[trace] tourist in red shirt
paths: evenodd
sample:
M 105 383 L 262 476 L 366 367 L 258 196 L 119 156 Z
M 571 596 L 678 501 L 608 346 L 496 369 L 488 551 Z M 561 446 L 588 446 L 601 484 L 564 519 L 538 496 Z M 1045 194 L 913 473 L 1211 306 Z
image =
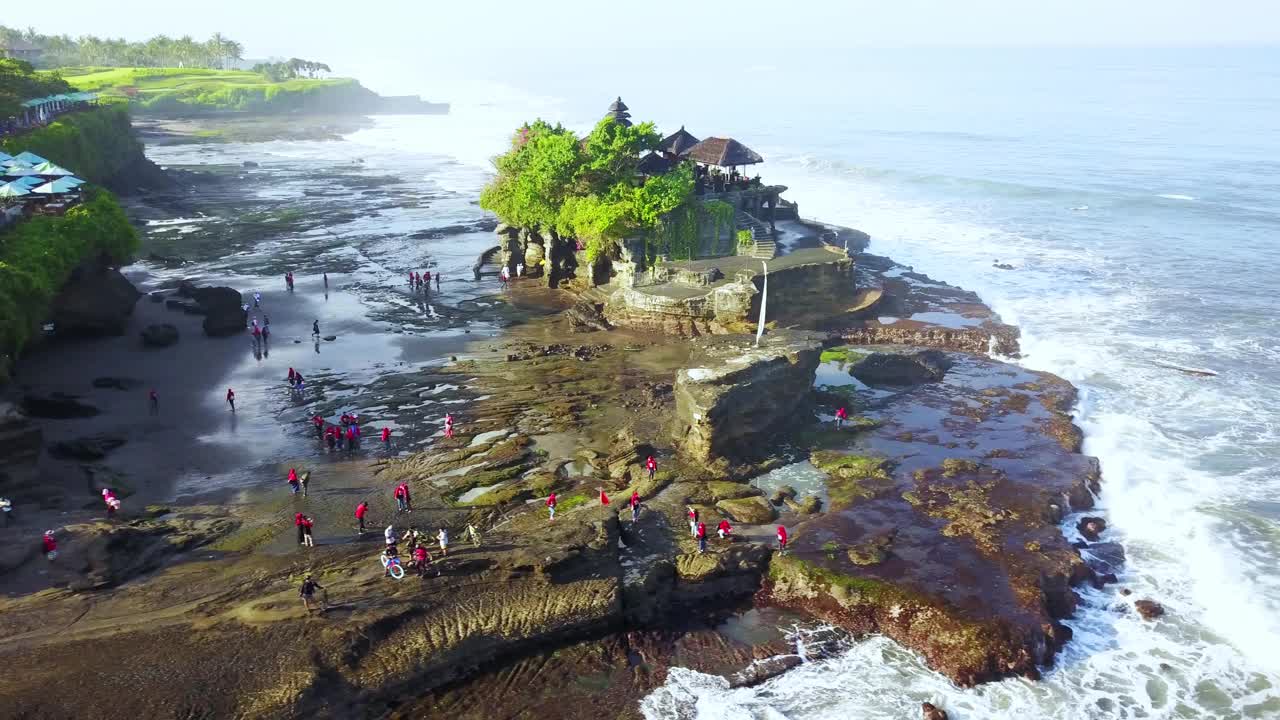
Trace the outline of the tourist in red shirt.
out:
M 362 535 L 365 531 L 365 524 L 364 520 L 368 509 L 368 505 L 367 501 L 362 500 L 357 506 L 355 510 L 355 517 L 358 522 L 358 532 Z

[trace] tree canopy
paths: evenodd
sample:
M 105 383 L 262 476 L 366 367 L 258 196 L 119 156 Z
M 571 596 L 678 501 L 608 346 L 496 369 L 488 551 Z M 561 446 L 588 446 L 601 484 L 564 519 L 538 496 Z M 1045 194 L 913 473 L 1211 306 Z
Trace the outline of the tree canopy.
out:
M 612 243 L 633 234 L 653 233 L 668 214 L 692 201 L 694 185 L 692 169 L 683 163 L 669 173 L 645 179 L 636 171 L 642 153 L 656 149 L 661 139 L 652 122 L 626 126 L 609 117 L 599 122 L 584 140 L 559 125 L 553 126 L 541 120 L 523 126 L 513 135 L 511 149 L 494 160 L 496 176 L 481 193 L 481 206 L 497 214 L 504 223 L 576 238 L 584 244 L 589 258 L 594 259 Z
M 254 65 L 250 70 L 257 72 L 274 81 L 280 81 L 302 77 L 315 78 L 321 73 L 331 73 L 331 69 L 327 64 L 296 58 L 292 58 L 283 62 L 259 63 Z
M 228 62 L 240 60 L 243 54 L 243 45 L 215 32 L 207 41 L 198 41 L 189 36 L 177 38 L 161 35 L 139 42 L 85 35 L 74 39 L 67 35 L 46 35 L 38 33 L 33 29 L 20 30 L 0 25 L 0 44 L 20 40 L 36 46 L 42 51 L 37 63 L 42 67 L 93 66 L 122 67 L 187 67 L 224 68 Z

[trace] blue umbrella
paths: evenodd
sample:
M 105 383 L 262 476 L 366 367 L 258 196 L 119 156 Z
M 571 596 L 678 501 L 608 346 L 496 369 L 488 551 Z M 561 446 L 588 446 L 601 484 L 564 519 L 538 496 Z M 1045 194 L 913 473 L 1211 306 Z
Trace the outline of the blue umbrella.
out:
M 55 180 L 39 186 L 30 191 L 39 194 L 63 194 L 76 191 L 76 186 L 66 181 L 66 178 Z
M 0 151 L 0 163 L 13 159 L 13 156 L 8 154 L 3 151 Z
M 32 166 L 47 162 L 49 162 L 44 158 L 28 151 L 24 151 L 13 157 L 18 160 Z
M 34 176 L 39 174 L 29 167 L 25 167 L 21 165 L 13 164 L 0 169 L 0 176 L 9 177 Z
M 74 174 L 70 171 L 65 169 L 50 161 L 36 165 L 32 168 L 38 175 L 50 177 L 55 177 L 70 176 Z
M 15 183 L 0 185 L 0 198 L 9 199 L 29 195 L 31 191 Z
M 12 181 L 12 184 L 17 184 L 30 189 L 45 183 L 45 180 L 36 176 L 33 175 L 20 177 Z

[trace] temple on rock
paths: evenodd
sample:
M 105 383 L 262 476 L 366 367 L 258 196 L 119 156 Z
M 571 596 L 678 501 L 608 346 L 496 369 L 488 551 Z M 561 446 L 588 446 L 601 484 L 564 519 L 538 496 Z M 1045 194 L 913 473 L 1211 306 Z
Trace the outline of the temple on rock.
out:
M 768 320 L 789 321 L 795 314 L 849 304 L 854 292 L 848 241 L 837 228 L 801 221 L 797 204 L 781 197 L 788 187 L 766 182 L 755 170 L 765 159 L 737 138 L 712 136 L 701 139 L 682 125 L 637 160 L 635 184 L 639 188 L 672 172 L 690 170 L 694 188 L 687 202 L 665 215 L 655 228 L 616 239 L 606 252 L 587 253 L 581 241 L 573 253 L 557 253 L 557 242 L 536 230 L 504 224 L 497 226 L 502 243 L 491 255 L 514 273 L 526 267 L 547 278 L 548 284 L 579 290 L 612 323 L 686 334 L 743 332 L 758 321 L 765 264 L 773 278 L 767 310 Z M 630 110 L 620 96 L 608 106 L 604 119 L 628 128 L 633 127 Z M 585 152 L 590 135 L 577 140 Z

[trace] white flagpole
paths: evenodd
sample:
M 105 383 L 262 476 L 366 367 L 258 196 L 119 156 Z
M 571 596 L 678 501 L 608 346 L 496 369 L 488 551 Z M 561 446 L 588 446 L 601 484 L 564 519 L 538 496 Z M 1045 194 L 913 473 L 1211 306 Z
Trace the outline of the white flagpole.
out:
M 762 264 L 764 271 L 764 276 L 762 297 L 759 318 L 756 340 L 756 346 L 758 347 L 765 328 L 765 322 L 767 305 L 768 275 L 767 262 L 762 260 Z

